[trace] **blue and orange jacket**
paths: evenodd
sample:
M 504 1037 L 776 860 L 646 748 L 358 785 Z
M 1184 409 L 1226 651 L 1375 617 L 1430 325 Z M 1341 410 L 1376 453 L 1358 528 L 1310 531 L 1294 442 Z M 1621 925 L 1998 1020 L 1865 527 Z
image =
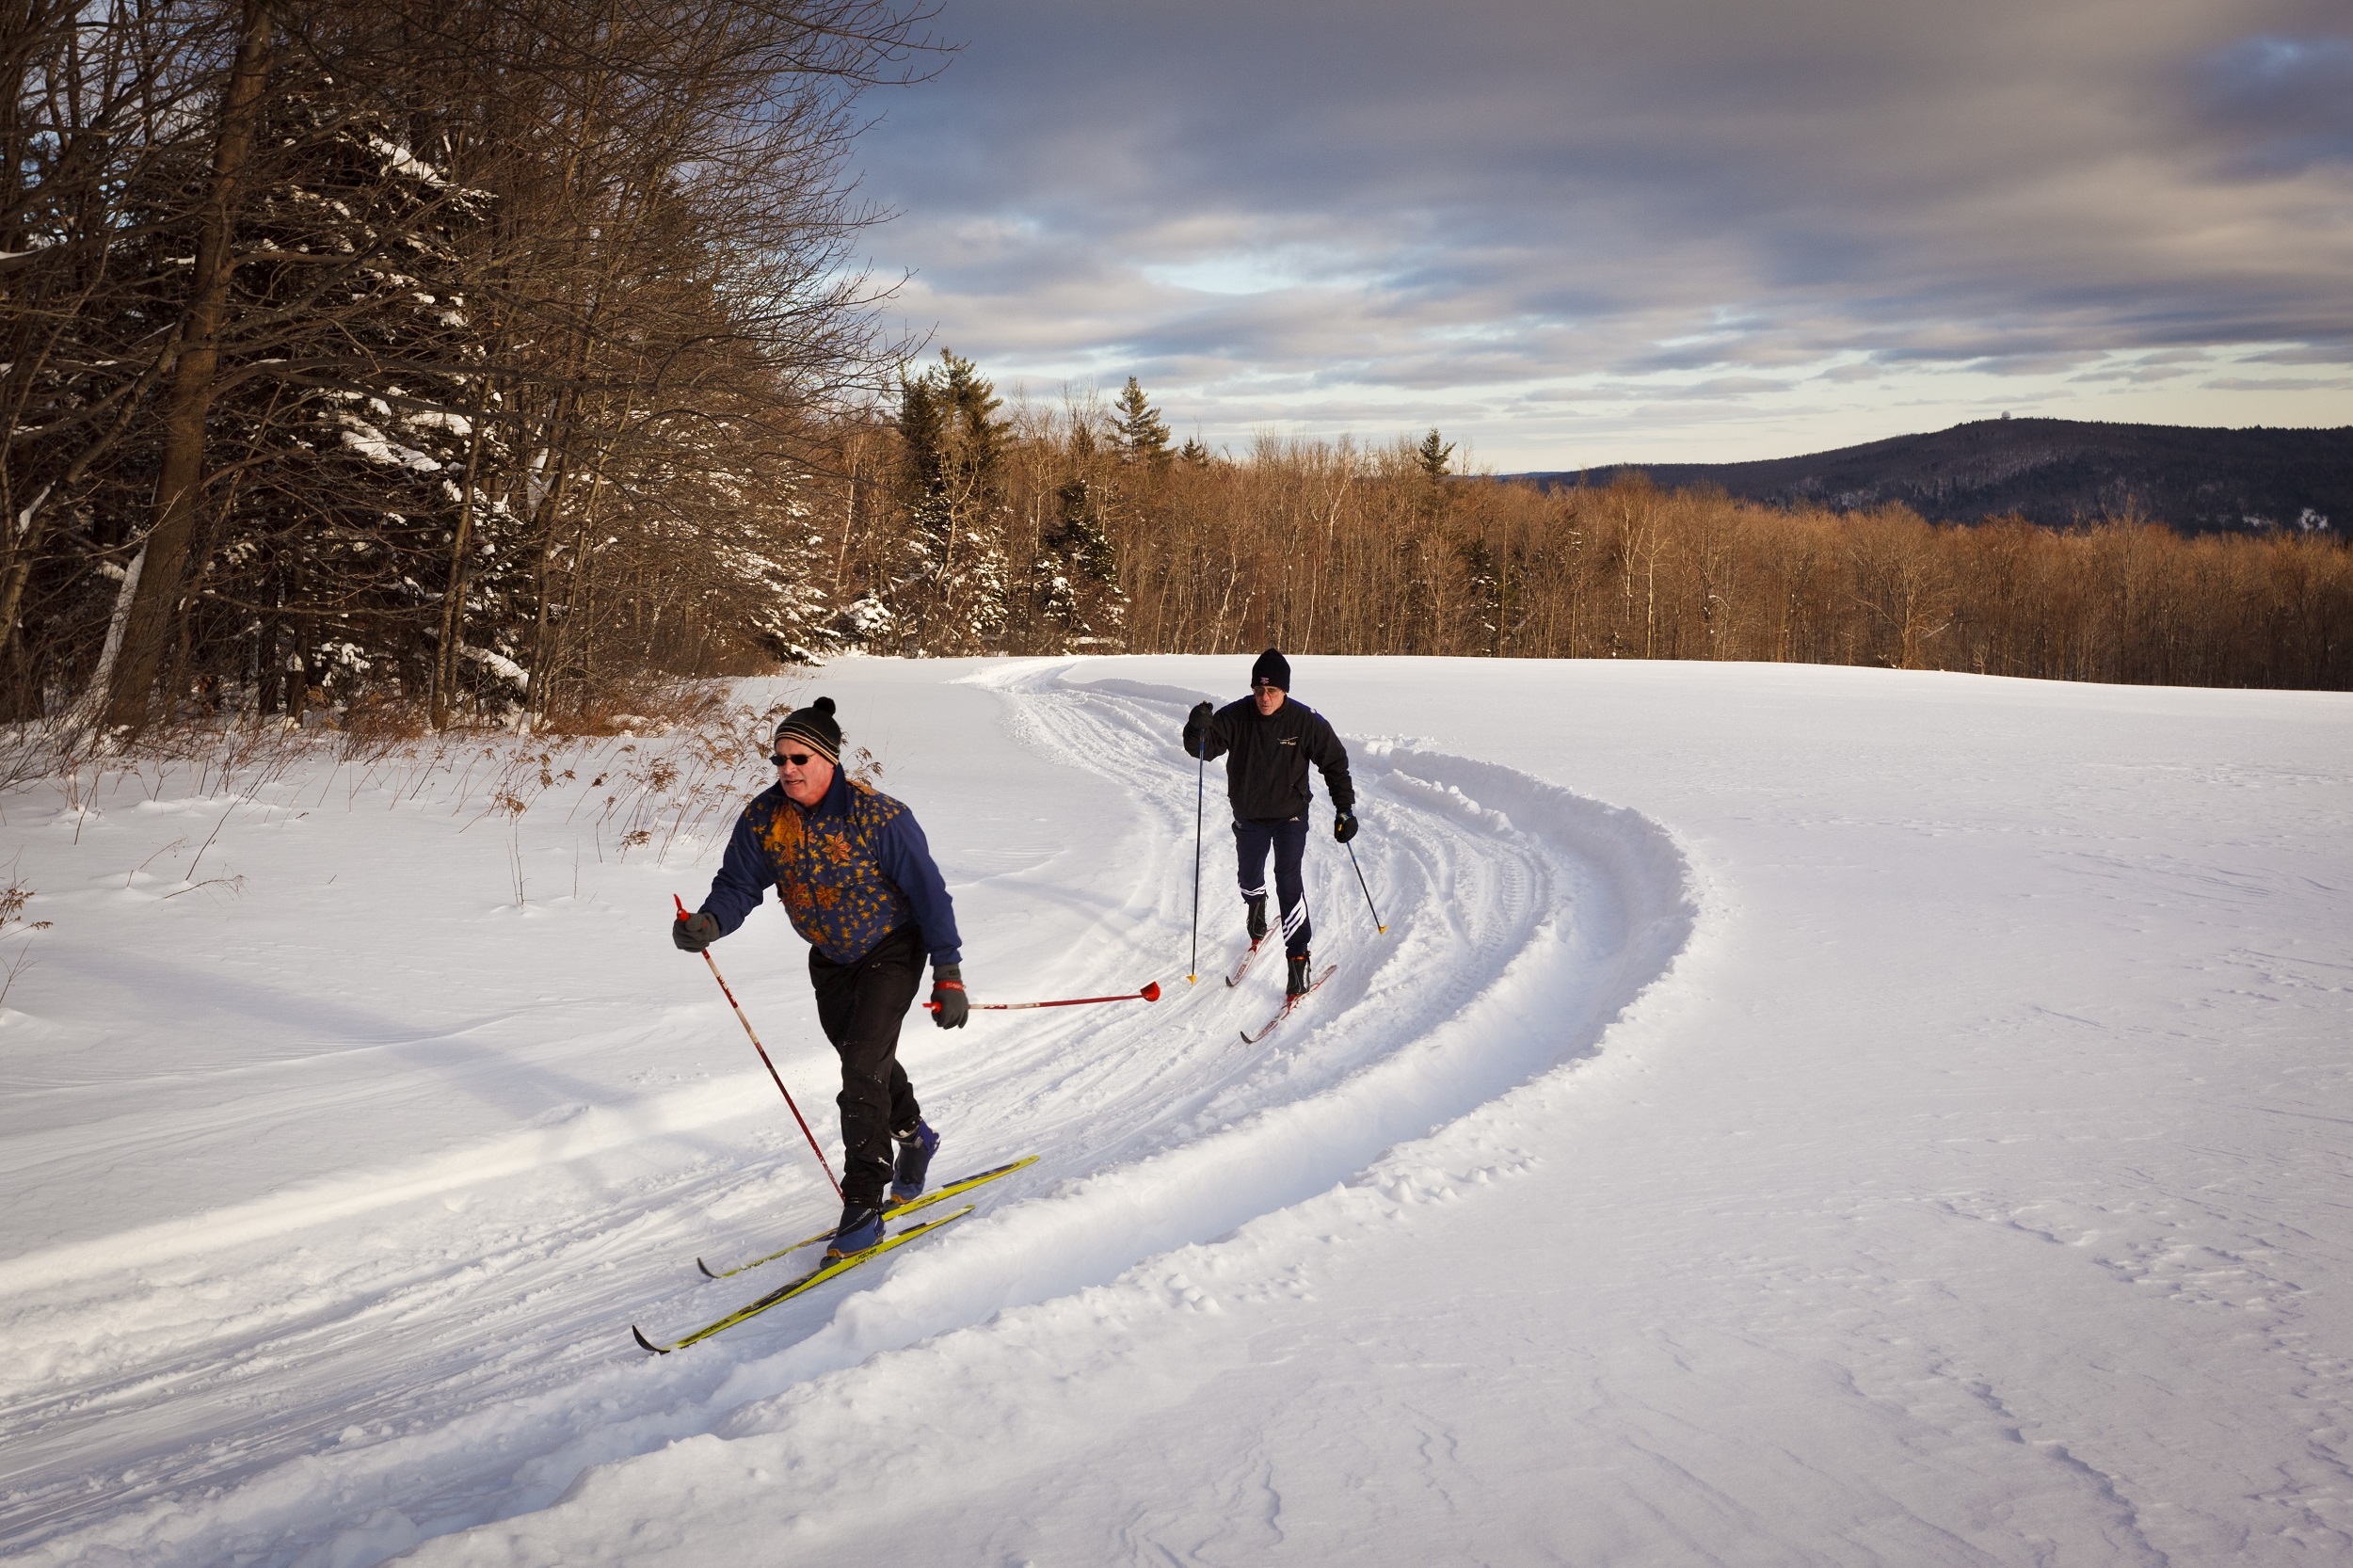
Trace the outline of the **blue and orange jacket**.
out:
M 913 920 L 934 964 L 960 963 L 960 945 L 952 902 L 916 818 L 903 803 L 851 780 L 838 768 L 832 785 L 817 806 L 804 809 L 787 799 L 780 785 L 772 786 L 748 803 L 735 826 L 719 872 L 701 908 L 717 920 L 722 935 L 733 932 L 774 886 L 796 931 L 829 960 L 855 963 L 888 935 Z

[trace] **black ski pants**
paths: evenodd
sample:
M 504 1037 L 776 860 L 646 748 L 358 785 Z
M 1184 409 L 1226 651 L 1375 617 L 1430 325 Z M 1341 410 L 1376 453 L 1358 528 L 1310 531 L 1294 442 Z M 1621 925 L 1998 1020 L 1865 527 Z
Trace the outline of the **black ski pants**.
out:
M 1274 862 L 1274 877 L 1287 955 L 1294 957 L 1308 953 L 1312 930 L 1305 899 L 1302 865 L 1308 824 L 1304 816 L 1286 820 L 1238 819 L 1234 825 L 1238 853 L 1238 881 L 1244 900 L 1264 896 L 1266 862 L 1271 849 Z
M 838 1098 L 844 1152 L 843 1193 L 846 1203 L 878 1208 L 892 1173 L 891 1129 L 912 1128 L 921 1114 L 908 1078 L 895 1056 L 901 1026 L 920 988 L 926 958 L 918 928 L 912 922 L 895 929 L 856 961 L 836 964 L 812 946 L 808 963 L 821 1027 L 841 1060 L 842 1086 Z

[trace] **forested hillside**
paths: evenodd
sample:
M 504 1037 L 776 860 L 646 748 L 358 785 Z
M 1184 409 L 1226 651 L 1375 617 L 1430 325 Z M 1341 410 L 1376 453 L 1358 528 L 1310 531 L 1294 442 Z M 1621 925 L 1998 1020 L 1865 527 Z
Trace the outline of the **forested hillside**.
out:
M 2210 428 L 2004 418 L 1792 458 L 1730 463 L 1619 465 L 1524 476 L 1546 488 L 1578 484 L 1605 486 L 1638 470 L 1664 488 L 1718 487 L 1729 494 L 1778 505 L 1818 506 L 1844 511 L 1899 504 L 1934 521 L 1968 521 L 2012 516 L 2053 527 L 2127 519 L 2158 521 L 2185 533 L 2346 530 L 2353 527 L 2353 429 Z

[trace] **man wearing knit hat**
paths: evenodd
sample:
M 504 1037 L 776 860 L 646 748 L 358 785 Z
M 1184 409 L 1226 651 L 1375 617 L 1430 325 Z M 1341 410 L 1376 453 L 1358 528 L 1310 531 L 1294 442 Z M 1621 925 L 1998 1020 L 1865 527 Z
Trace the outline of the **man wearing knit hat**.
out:
M 810 943 L 808 964 L 821 1026 L 840 1057 L 844 1211 L 826 1256 L 843 1256 L 879 1242 L 887 1210 L 921 1193 L 938 1138 L 924 1121 L 896 1050 L 901 1024 L 918 990 L 926 955 L 933 968 L 934 1020 L 940 1029 L 962 1027 L 968 1017 L 952 900 L 915 817 L 904 804 L 850 778 L 839 763 L 842 737 L 831 698 L 822 696 L 785 718 L 774 735 L 777 782 L 749 802 L 738 821 L 720 869 L 698 913 L 672 922 L 674 944 L 693 953 L 737 928 L 773 885 L 796 932 Z
M 1271 647 L 1257 659 L 1252 671 L 1252 696 L 1216 711 L 1205 700 L 1192 710 L 1181 736 L 1188 755 L 1208 759 L 1228 754 L 1227 787 L 1238 849 L 1238 877 L 1253 952 L 1267 934 L 1265 868 L 1272 851 L 1288 962 L 1287 995 L 1299 996 L 1308 988 L 1307 972 L 1312 930 L 1304 893 L 1302 866 L 1310 798 L 1309 768 L 1321 770 L 1336 812 L 1334 838 L 1345 844 L 1356 835 L 1353 792 L 1344 747 L 1323 716 L 1288 696 L 1291 677 L 1286 656 Z

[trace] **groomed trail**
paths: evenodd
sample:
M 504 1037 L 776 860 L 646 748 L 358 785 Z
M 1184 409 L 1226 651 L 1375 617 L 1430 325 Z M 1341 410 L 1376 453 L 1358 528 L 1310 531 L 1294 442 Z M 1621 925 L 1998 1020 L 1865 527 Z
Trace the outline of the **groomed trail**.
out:
M 1262 1047 L 1240 1040 L 1280 1001 L 1278 964 L 1229 992 L 1218 978 L 1240 948 L 1219 768 L 1209 769 L 1200 984 L 1186 986 L 1196 777 L 1173 739 L 1195 689 L 1073 676 L 1069 661 L 984 664 L 944 698 L 990 701 L 1029 759 L 968 787 L 1053 796 L 1075 769 L 1118 799 L 1116 834 L 1053 860 L 955 876 L 975 1000 L 1016 1000 L 1160 980 L 1163 1001 L 984 1018 L 924 1066 L 918 1087 L 948 1138 L 940 1176 L 1041 1155 L 950 1231 L 680 1354 L 652 1359 L 630 1343 L 630 1323 L 674 1334 L 741 1304 L 784 1264 L 712 1284 L 693 1259 L 732 1260 L 823 1222 L 827 1194 L 746 1048 L 726 1077 L 683 1082 L 659 1066 L 682 1033 L 728 1050 L 735 1025 L 690 974 L 664 991 L 532 1013 L 443 978 L 465 1026 L 353 1048 L 385 1060 L 318 1096 L 298 1050 L 143 1100 L 169 1113 L 82 1121 L 54 1147 L 18 1145 L 12 1172 L 63 1171 L 75 1160 L 150 1162 L 162 1181 L 191 1139 L 229 1144 L 278 1116 L 431 1118 L 436 1094 L 511 1109 L 510 1130 L 342 1173 L 311 1171 L 286 1188 L 0 1261 L 0 1311 L 14 1355 L 0 1378 L 0 1552 L 25 1563 L 365 1565 L 453 1532 L 548 1508 L 596 1466 L 728 1430 L 746 1411 L 903 1347 L 974 1335 L 973 1358 L 1016 1357 L 1028 1306 L 1063 1303 L 1348 1183 L 1410 1188 L 1414 1141 L 1465 1119 L 1530 1078 L 1594 1052 L 1611 1020 L 1671 969 L 1702 916 L 1695 873 L 1671 837 L 1650 819 L 1426 744 L 1348 736 L 1366 828 L 1356 849 L 1390 930 L 1378 936 L 1319 799 L 1308 863 L 1318 953 L 1340 973 Z M 1085 936 L 1004 961 L 991 928 L 1044 905 Z M 567 1052 L 640 1054 L 648 1064 L 627 1095 L 565 1077 Z M 773 930 L 713 949 L 730 977 L 799 966 Z M 804 1106 L 824 1136 L 832 1112 L 806 1040 L 792 1041 Z M 627 924 L 577 919 L 574 943 L 660 942 L 634 908 Z M 1505 1138 L 1449 1179 L 1482 1179 L 1537 1158 Z M 1261 1248 L 1234 1265 L 1279 1290 L 1279 1260 Z M 700 890 L 710 859 L 674 881 Z

